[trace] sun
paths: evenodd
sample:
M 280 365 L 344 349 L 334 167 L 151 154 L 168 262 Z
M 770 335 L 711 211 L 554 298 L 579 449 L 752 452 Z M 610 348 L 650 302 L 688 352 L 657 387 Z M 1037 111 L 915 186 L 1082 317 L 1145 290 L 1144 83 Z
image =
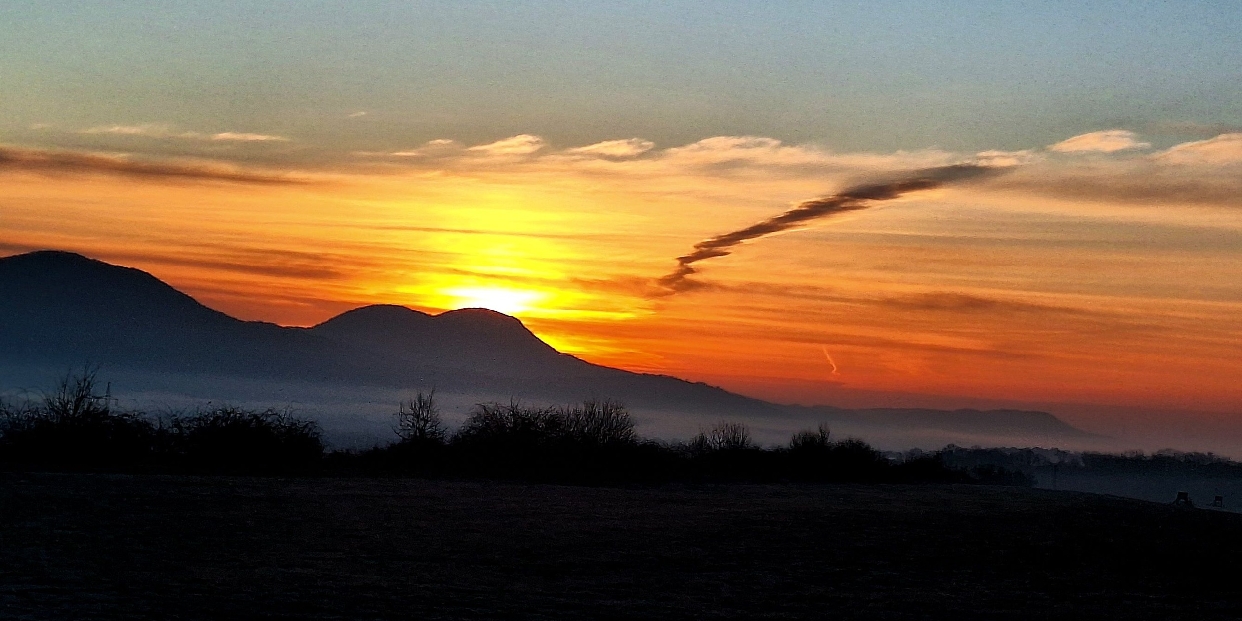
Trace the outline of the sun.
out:
M 506 314 L 513 315 L 529 311 L 535 308 L 536 303 L 546 297 L 545 293 L 534 291 L 491 286 L 484 287 L 463 287 L 444 290 L 443 294 L 452 299 L 452 306 L 459 308 L 484 308 Z

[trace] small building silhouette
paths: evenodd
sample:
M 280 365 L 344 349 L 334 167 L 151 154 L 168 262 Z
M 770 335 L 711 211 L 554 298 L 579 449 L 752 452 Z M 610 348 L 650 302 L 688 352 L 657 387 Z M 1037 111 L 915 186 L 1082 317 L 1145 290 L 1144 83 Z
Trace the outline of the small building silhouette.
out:
M 1175 499 L 1172 504 L 1175 506 L 1194 507 L 1193 503 L 1190 498 L 1188 492 L 1184 491 L 1178 491 Z

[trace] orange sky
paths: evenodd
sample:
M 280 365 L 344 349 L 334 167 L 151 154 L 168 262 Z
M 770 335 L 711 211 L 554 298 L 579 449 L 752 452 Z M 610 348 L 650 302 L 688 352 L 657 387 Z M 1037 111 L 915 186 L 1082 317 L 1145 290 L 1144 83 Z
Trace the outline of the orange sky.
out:
M 0 147 L 0 255 L 55 247 L 146 270 L 213 307 L 245 319 L 308 326 L 361 304 L 394 303 L 430 311 L 481 305 L 518 316 L 550 344 L 591 361 L 641 371 L 666 373 L 784 402 L 841 403 L 869 391 L 1044 402 L 1059 401 L 1234 411 L 1242 391 L 1242 134 L 1154 149 L 1129 132 L 1114 130 L 1020 151 L 973 153 L 945 152 L 843 153 L 755 137 L 717 137 L 670 148 L 635 139 L 580 147 L 556 146 L 529 134 L 475 147 L 444 140 L 394 153 L 356 153 L 351 162 L 280 170 L 247 166 L 244 158 L 193 160 Z M 699 262 L 695 289 L 670 295 L 656 284 L 696 242 L 775 216 L 801 201 L 831 194 L 851 184 L 959 161 L 1004 166 L 1009 172 L 981 182 L 920 192 L 746 243 L 729 256 Z

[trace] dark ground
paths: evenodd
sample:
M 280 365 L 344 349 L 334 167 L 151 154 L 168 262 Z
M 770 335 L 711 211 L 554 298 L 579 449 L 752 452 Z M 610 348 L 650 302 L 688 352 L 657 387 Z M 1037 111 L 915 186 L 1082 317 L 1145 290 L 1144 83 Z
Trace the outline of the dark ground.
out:
M 1069 492 L 961 486 L 720 486 L 617 489 L 409 480 L 199 478 L 160 476 L 0 474 L 0 617 L 7 619 L 223 618 L 358 619 L 397 618 L 688 618 L 767 617 L 916 619 L 937 618 L 1237 618 L 1242 612 L 1242 516 Z

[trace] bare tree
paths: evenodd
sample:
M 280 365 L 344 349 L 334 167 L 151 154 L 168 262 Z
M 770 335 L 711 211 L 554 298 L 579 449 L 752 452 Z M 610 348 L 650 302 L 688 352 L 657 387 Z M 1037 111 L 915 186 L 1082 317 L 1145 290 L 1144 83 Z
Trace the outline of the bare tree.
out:
M 414 398 L 399 404 L 399 410 L 396 414 L 396 423 L 394 430 L 404 442 L 444 441 L 447 432 L 442 422 L 437 405 L 434 400 L 435 390 L 425 393 L 419 390 Z
M 753 448 L 753 445 L 748 427 L 744 423 L 730 422 L 721 422 L 708 433 L 709 443 L 718 450 L 735 450 Z
M 80 375 L 66 374 L 60 379 L 55 390 L 43 395 L 44 412 L 54 420 L 61 422 L 107 417 L 110 412 L 110 395 L 95 395 L 97 369 L 86 365 Z
M 690 441 L 687 447 L 691 453 L 698 454 L 726 450 L 738 450 L 755 448 L 748 428 L 744 423 L 722 421 L 708 431 L 702 431 Z

